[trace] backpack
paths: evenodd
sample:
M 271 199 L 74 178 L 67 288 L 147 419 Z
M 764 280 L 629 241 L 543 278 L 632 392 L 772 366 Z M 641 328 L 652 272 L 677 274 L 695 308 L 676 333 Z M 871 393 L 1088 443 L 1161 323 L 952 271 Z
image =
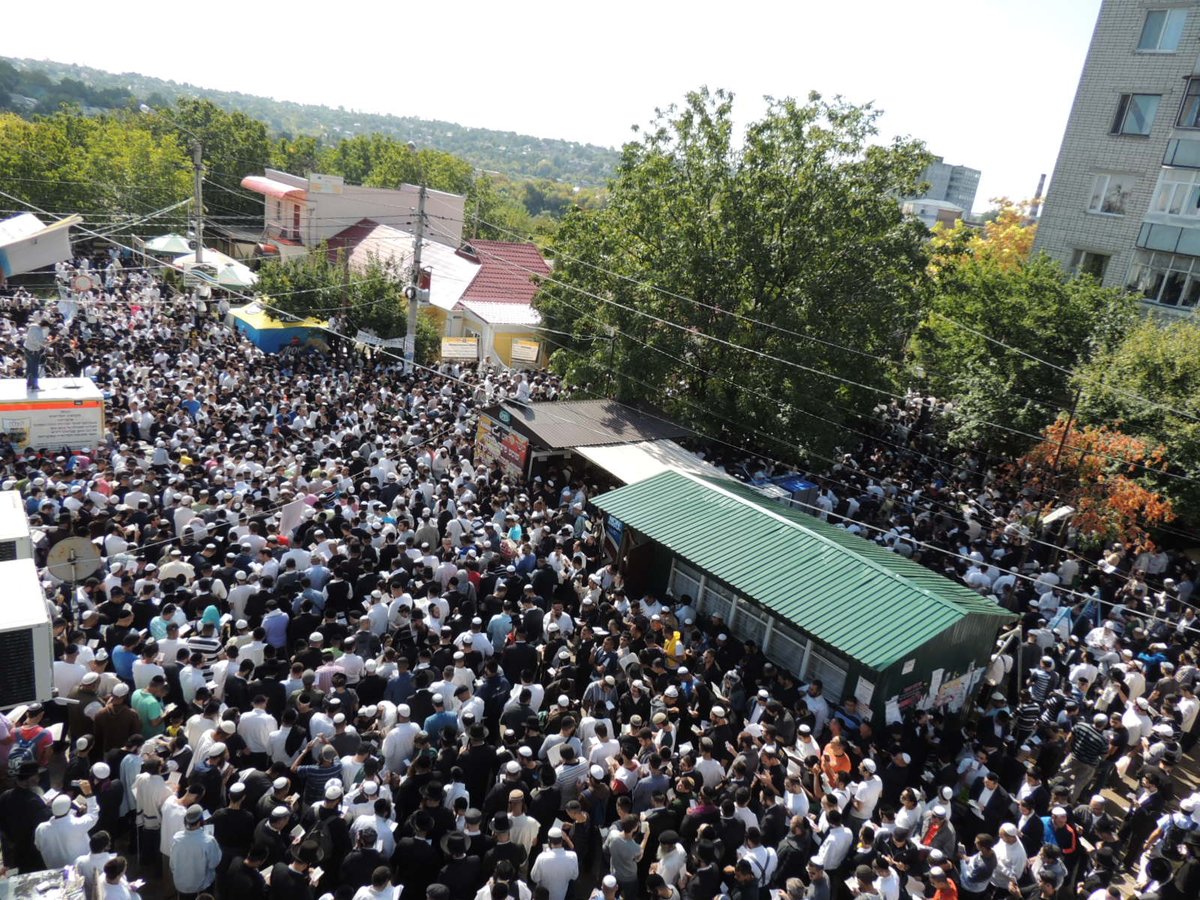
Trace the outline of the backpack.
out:
M 304 834 L 303 841 L 315 841 L 321 849 L 321 859 L 326 860 L 332 860 L 333 842 L 327 826 L 328 819 L 320 819 Z
M 39 728 L 31 737 L 26 737 L 21 731 L 17 731 L 17 738 L 11 748 L 8 761 L 8 770 L 9 776 L 15 778 L 22 764 L 29 762 L 37 762 L 37 745 L 42 735 L 46 733 L 44 729 Z

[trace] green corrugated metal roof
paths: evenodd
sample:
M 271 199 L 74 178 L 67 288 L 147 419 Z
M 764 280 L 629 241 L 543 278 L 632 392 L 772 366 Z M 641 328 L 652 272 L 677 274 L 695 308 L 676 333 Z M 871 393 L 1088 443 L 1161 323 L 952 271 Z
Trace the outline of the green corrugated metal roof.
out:
M 1009 612 L 971 590 L 875 544 L 792 508 L 768 500 L 748 486 L 670 471 L 597 497 L 594 504 L 783 618 L 788 619 L 816 639 L 876 670 L 886 668 L 970 614 L 1012 618 Z

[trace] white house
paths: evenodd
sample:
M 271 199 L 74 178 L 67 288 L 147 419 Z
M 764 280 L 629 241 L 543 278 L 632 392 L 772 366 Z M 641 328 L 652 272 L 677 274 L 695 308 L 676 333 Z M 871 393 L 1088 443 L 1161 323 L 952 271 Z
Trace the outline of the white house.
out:
M 341 176 L 310 173 L 306 178 L 268 168 L 262 176 L 253 175 L 242 178 L 241 187 L 264 196 L 264 244 L 275 249 L 284 258 L 299 255 L 366 219 L 406 231 L 414 230 L 420 188 L 406 183 L 396 190 L 348 185 Z M 425 208 L 427 224 L 426 240 L 455 248 L 462 238 L 465 197 L 427 188 Z

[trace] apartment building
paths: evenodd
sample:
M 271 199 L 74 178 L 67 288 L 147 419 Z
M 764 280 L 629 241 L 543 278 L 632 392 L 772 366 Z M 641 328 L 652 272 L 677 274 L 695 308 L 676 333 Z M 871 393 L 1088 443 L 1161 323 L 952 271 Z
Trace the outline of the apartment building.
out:
M 974 205 L 981 175 L 980 170 L 961 165 L 947 164 L 942 157 L 935 157 L 934 161 L 926 168 L 922 175 L 922 180 L 930 185 L 919 199 L 931 199 L 951 204 L 960 208 L 969 216 Z
M 1167 314 L 1190 313 L 1200 299 L 1200 3 L 1175 0 L 1103 0 L 1044 206 L 1034 247 L 1060 260 L 1071 271 L 1092 273 L 1108 286 L 1122 286 L 1141 293 L 1149 307 Z

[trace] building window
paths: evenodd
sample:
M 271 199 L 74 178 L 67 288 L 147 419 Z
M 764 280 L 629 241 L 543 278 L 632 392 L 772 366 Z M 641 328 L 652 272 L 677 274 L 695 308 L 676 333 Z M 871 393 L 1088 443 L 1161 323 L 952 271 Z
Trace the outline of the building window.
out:
M 275 221 L 278 223 L 282 223 L 283 218 L 282 209 L 282 205 L 281 201 L 277 199 L 275 202 Z
M 1131 272 L 1128 288 L 1141 294 L 1147 302 L 1175 308 L 1194 308 L 1200 298 L 1200 258 L 1157 252 L 1142 251 L 1138 254 Z
M 1137 49 L 1144 52 L 1172 53 L 1178 49 L 1186 19 L 1187 11 L 1183 9 L 1169 9 L 1165 10 L 1151 10 L 1147 12 Z
M 1200 173 L 1195 170 L 1177 169 L 1163 169 L 1151 208 L 1155 212 L 1168 215 L 1192 217 L 1200 217 Z
M 1117 216 L 1125 216 L 1127 200 L 1132 192 L 1133 176 L 1114 174 L 1099 174 L 1094 176 L 1092 191 L 1088 207 L 1088 212 Z
M 1200 128 L 1200 78 L 1193 77 L 1188 79 L 1188 84 L 1177 121 L 1178 128 Z
M 1070 268 L 1073 273 L 1084 275 L 1090 275 L 1099 281 L 1103 280 L 1106 268 L 1110 259 L 1109 255 L 1077 249 L 1073 251 Z
M 1130 135 L 1145 136 L 1150 134 L 1154 119 L 1161 96 L 1152 94 L 1122 94 L 1110 133 L 1117 135 Z

